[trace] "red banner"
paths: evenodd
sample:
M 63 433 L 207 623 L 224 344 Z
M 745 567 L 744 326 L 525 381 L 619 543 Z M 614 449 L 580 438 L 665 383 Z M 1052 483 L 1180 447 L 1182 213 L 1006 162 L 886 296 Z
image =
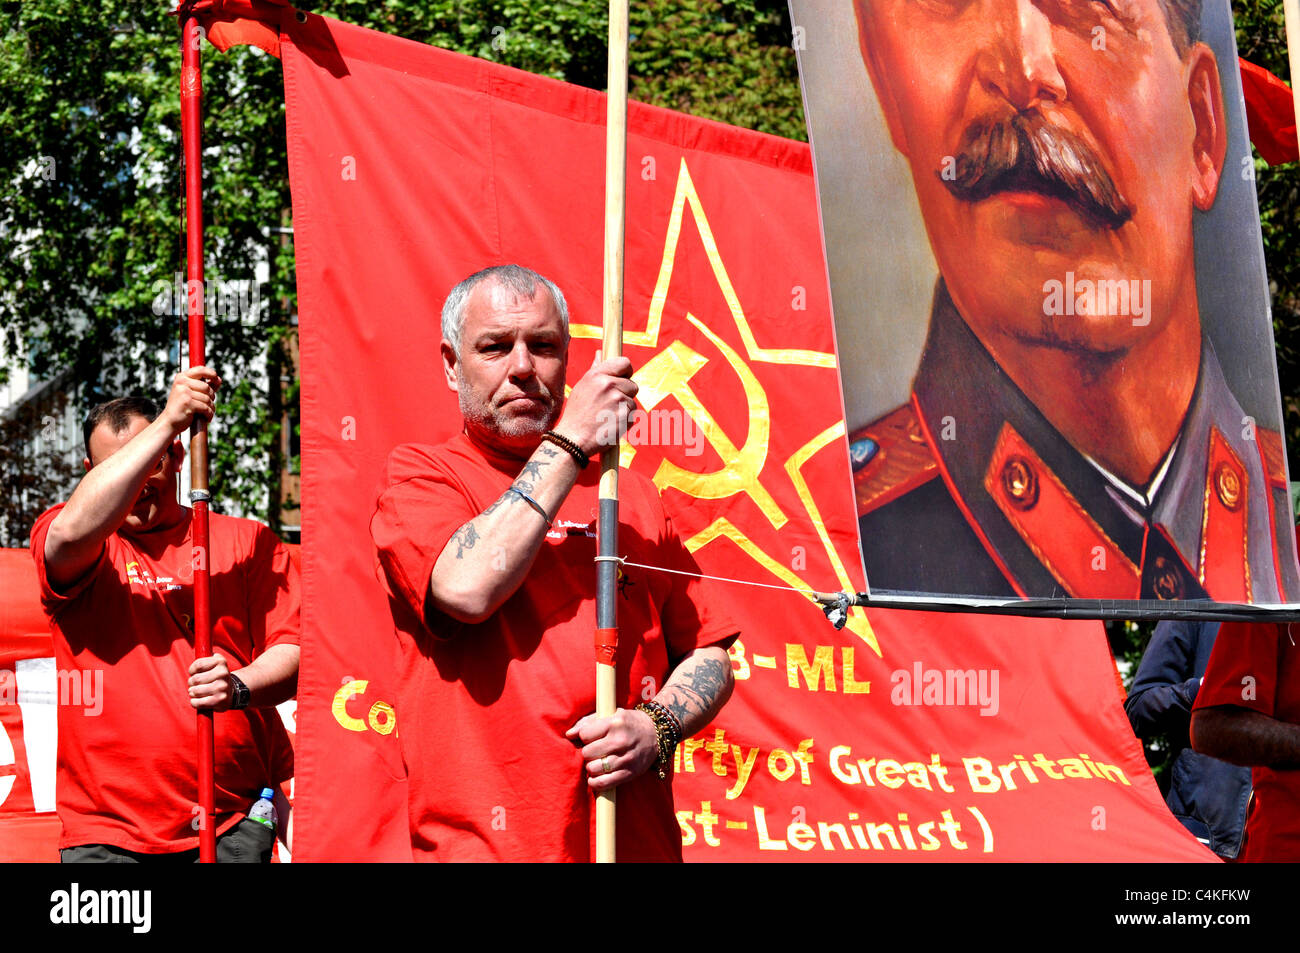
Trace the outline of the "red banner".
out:
M 669 431 L 625 448 L 625 463 L 654 478 L 680 532 L 705 572 L 761 584 L 722 586 L 742 638 L 732 652 L 738 691 L 716 724 L 679 748 L 675 796 L 688 859 L 1211 860 L 1167 813 L 1123 714 L 1115 673 L 1100 625 L 852 610 L 846 628 L 836 632 L 806 595 L 783 589 L 860 589 L 855 519 L 809 153 L 806 146 L 633 103 L 629 119 L 625 349 L 635 365 L 642 406 Z M 409 860 L 396 690 L 397 643 L 375 566 L 368 526 L 388 451 L 402 441 L 441 442 L 462 426 L 456 402 L 444 385 L 438 354 L 440 306 L 455 281 L 488 264 L 517 260 L 555 279 L 568 296 L 573 316 L 572 378 L 590 363 L 599 336 L 605 108 L 595 92 L 310 15 L 282 25 L 303 371 L 304 627 L 297 765 L 296 858 L 306 860 Z
M 0 762 L 0 862 L 57 862 L 57 843 L 60 827 L 54 808 L 55 780 L 56 712 L 60 683 L 56 673 L 51 636 L 40 605 L 36 572 L 30 555 L 26 549 L 0 549 Z

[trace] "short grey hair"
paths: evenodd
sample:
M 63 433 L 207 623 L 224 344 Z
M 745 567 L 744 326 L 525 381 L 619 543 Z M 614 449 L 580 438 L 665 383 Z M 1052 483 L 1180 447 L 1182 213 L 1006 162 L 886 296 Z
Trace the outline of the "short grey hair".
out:
M 555 283 L 531 269 L 515 264 L 504 264 L 483 269 L 462 280 L 450 292 L 442 308 L 441 319 L 442 336 L 451 346 L 456 356 L 460 357 L 461 337 L 466 303 L 471 293 L 480 283 L 490 280 L 522 297 L 533 298 L 537 292 L 538 285 L 545 287 L 549 293 L 561 320 L 566 344 L 569 339 L 569 313 L 564 294 Z

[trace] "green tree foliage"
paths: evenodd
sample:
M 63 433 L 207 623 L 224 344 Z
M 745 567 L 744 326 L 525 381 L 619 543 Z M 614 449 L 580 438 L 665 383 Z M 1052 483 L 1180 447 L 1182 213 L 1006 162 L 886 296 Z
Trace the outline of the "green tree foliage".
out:
M 806 141 L 807 137 L 787 3 L 756 0 L 661 0 L 655 3 L 636 4 L 632 14 L 629 48 L 630 95 L 642 101 L 779 136 Z
M 0 3 L 0 83 L 5 89 L 0 125 L 0 229 L 5 251 L 0 267 L 5 354 L 23 359 L 40 379 L 67 370 L 80 411 L 106 396 L 138 391 L 162 397 L 170 374 L 157 355 L 175 355 L 183 326 L 167 290 L 183 270 L 182 170 L 179 127 L 179 29 L 158 2 L 43 2 Z M 211 315 L 208 324 L 208 360 L 230 382 L 219 429 L 214 433 L 213 488 L 215 497 L 278 521 L 278 508 L 267 505 L 279 475 L 245 462 L 267 460 L 265 448 L 277 438 L 264 371 L 269 360 L 278 389 L 278 353 L 289 326 L 289 311 L 279 303 L 292 299 L 291 256 L 285 255 L 273 230 L 288 205 L 279 62 L 245 51 L 217 57 L 208 50 L 205 67 L 207 278 L 250 284 L 258 261 L 270 260 L 270 281 L 259 289 L 264 306 L 256 316 Z

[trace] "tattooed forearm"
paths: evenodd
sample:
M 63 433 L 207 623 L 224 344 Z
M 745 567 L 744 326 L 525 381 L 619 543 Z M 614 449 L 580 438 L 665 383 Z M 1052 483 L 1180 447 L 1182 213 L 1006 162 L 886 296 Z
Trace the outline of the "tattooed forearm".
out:
M 456 559 L 462 559 L 466 550 L 472 549 L 479 538 L 479 536 L 473 522 L 465 524 L 453 537 L 453 540 L 457 545 Z
M 541 468 L 549 465 L 550 461 L 546 460 L 529 460 L 524 466 L 518 478 L 530 477 L 535 480 L 541 478 Z
M 700 649 L 681 663 L 671 676 L 656 700 L 667 708 L 682 724 L 685 734 L 690 735 L 705 727 L 730 696 L 734 683 L 730 662 L 722 648 Z
M 686 673 L 687 688 L 697 696 L 705 707 L 710 706 L 718 697 L 725 683 L 725 665 L 715 659 L 702 659 L 690 672 Z
M 564 537 L 562 532 L 550 530 L 579 474 L 577 467 L 561 463 L 568 455 L 559 447 L 537 447 L 528 460 L 519 459 L 515 482 L 497 497 L 476 495 L 470 522 L 463 522 L 441 551 L 428 577 L 428 605 L 461 622 L 477 624 L 494 615 L 523 584 L 548 538 Z M 554 554 L 546 551 L 544 558 L 552 559 Z M 503 487 L 494 481 L 496 491 Z
M 512 505 L 519 497 L 507 492 L 500 497 L 486 508 L 481 515 L 486 516 L 491 514 L 503 505 Z
M 666 706 L 671 713 L 678 719 L 679 723 L 684 723 L 691 716 L 691 711 L 687 704 L 676 695 L 667 701 Z

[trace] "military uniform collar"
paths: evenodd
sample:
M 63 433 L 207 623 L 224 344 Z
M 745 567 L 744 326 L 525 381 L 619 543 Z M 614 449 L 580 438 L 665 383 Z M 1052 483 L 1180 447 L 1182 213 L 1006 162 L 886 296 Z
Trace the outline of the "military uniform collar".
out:
M 1115 486 L 1056 430 L 999 366 L 962 319 L 940 279 L 936 289 L 928 338 L 914 383 L 915 409 L 951 495 L 1013 586 L 1029 597 L 1206 598 L 1204 539 L 1211 493 L 1233 504 L 1250 533 L 1238 550 L 1255 549 L 1271 538 L 1267 505 L 1240 506 L 1247 496 L 1268 492 L 1251 420 L 1230 391 L 1208 341 L 1203 346 L 1198 381 L 1181 430 L 1147 508 Z M 1276 581 L 1253 580 L 1255 600 L 1276 599 Z M 1234 602 L 1233 593 L 1224 592 L 1214 598 Z

